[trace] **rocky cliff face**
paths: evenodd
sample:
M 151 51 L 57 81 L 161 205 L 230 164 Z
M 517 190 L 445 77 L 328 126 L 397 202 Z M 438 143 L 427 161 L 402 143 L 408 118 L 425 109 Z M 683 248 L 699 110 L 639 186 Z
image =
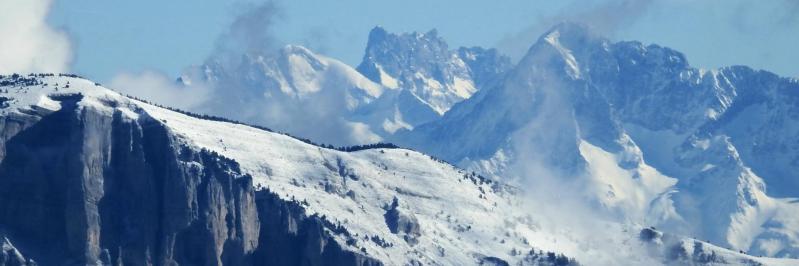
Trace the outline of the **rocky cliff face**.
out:
M 256 202 L 261 220 L 260 229 L 259 243 L 263 243 L 256 252 L 253 259 L 254 265 L 360 265 L 367 266 L 384 265 L 380 261 L 361 254 L 344 251 L 339 243 L 330 236 L 328 229 L 334 229 L 333 233 L 348 234 L 344 229 L 337 228 L 330 222 L 323 217 L 314 215 L 309 217 L 304 212 L 299 202 L 287 202 L 281 199 L 275 194 L 267 190 L 256 192 Z
M 251 177 L 240 172 L 238 164 L 213 152 L 191 149 L 170 133 L 160 122 L 143 114 L 135 119 L 118 110 L 112 113 L 79 104 L 81 95 L 60 98 L 60 110 L 50 113 L 43 112 L 17 117 L 4 117 L 0 133 L 3 138 L 5 156 L 0 164 L 0 226 L 20 251 L 42 265 L 261 265 L 372 265 L 380 264 L 366 257 L 343 251 L 335 242 L 330 240 L 324 224 L 318 217 L 306 217 L 294 203 L 283 201 L 266 191 L 255 192 Z M 5 243 L 1 262 L 14 266 L 26 261 L 16 249 L 7 252 Z

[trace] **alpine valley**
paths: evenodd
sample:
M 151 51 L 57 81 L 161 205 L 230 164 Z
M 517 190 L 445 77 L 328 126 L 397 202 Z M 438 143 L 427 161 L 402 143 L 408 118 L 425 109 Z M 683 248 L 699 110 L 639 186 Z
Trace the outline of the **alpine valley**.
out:
M 799 165 L 799 80 L 741 66 L 709 70 L 692 68 L 683 54 L 668 48 L 628 41 L 612 42 L 580 24 L 562 23 L 545 32 L 518 63 L 495 50 L 476 47 L 450 48 L 438 32 L 393 34 L 378 26 L 370 32 L 363 61 L 356 68 L 293 44 L 274 51 L 213 58 L 183 71 L 175 86 L 211 88 L 207 100 L 185 110 L 170 108 L 168 102 L 152 103 L 71 74 L 17 74 L 0 76 L 0 266 L 33 265 L 799 265 Z

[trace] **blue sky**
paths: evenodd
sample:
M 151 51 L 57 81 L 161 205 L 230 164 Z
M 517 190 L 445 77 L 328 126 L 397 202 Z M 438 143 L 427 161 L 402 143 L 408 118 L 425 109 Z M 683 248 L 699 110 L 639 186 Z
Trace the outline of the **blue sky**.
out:
M 451 46 L 471 46 L 498 47 L 510 54 L 517 56 L 548 27 L 560 20 L 583 20 L 595 25 L 612 40 L 636 40 L 668 46 L 684 52 L 694 66 L 708 68 L 728 65 L 741 64 L 772 71 L 781 75 L 799 77 L 799 14 L 799 1 L 785 0 L 750 1 L 728 0 L 690 1 L 686 0 L 652 1 L 615 0 L 595 2 L 519 0 L 498 1 L 415 0 L 395 1 L 327 0 L 277 1 L 278 10 L 274 25 L 268 28 L 278 43 L 302 44 L 352 65 L 357 65 L 361 58 L 369 29 L 380 24 L 392 32 L 427 31 L 435 27 Z M 204 1 L 170 0 L 109 1 L 105 0 L 56 0 L 51 8 L 47 23 L 68 33 L 73 49 L 71 71 L 105 82 L 122 72 L 159 71 L 173 77 L 186 66 L 200 63 L 213 51 L 216 41 L 238 14 L 259 1 L 231 0 Z

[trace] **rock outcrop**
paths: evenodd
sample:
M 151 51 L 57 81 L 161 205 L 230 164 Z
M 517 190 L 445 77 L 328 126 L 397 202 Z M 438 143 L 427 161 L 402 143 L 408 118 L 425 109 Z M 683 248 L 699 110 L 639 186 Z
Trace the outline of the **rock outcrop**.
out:
M 420 225 L 416 217 L 401 210 L 398 199 L 394 198 L 391 205 L 387 206 L 386 212 L 384 216 L 386 223 L 391 232 L 395 234 L 402 235 L 403 239 L 410 244 L 414 244 L 417 242 L 417 238 L 421 235 Z

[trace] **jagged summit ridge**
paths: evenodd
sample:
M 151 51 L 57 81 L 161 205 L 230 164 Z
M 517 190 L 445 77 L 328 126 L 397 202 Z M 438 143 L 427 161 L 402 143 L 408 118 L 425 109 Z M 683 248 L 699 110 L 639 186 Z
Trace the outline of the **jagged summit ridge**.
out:
M 494 50 L 475 49 L 471 51 L 466 48 L 461 52 L 450 50 L 448 45 L 435 29 L 425 33 L 414 33 L 395 34 L 389 33 L 381 27 L 376 27 L 370 32 L 364 57 L 357 69 L 370 79 L 389 87 L 396 87 L 408 90 L 439 114 L 443 114 L 456 103 L 470 97 L 479 89 L 476 85 L 474 75 L 482 76 L 477 79 L 490 79 L 490 75 L 496 75 L 504 71 L 510 65 L 508 59 L 500 55 Z M 479 60 L 484 64 L 479 68 L 473 64 L 469 64 L 465 62 L 474 62 L 478 57 L 487 59 Z M 465 61 L 461 56 L 468 56 Z

